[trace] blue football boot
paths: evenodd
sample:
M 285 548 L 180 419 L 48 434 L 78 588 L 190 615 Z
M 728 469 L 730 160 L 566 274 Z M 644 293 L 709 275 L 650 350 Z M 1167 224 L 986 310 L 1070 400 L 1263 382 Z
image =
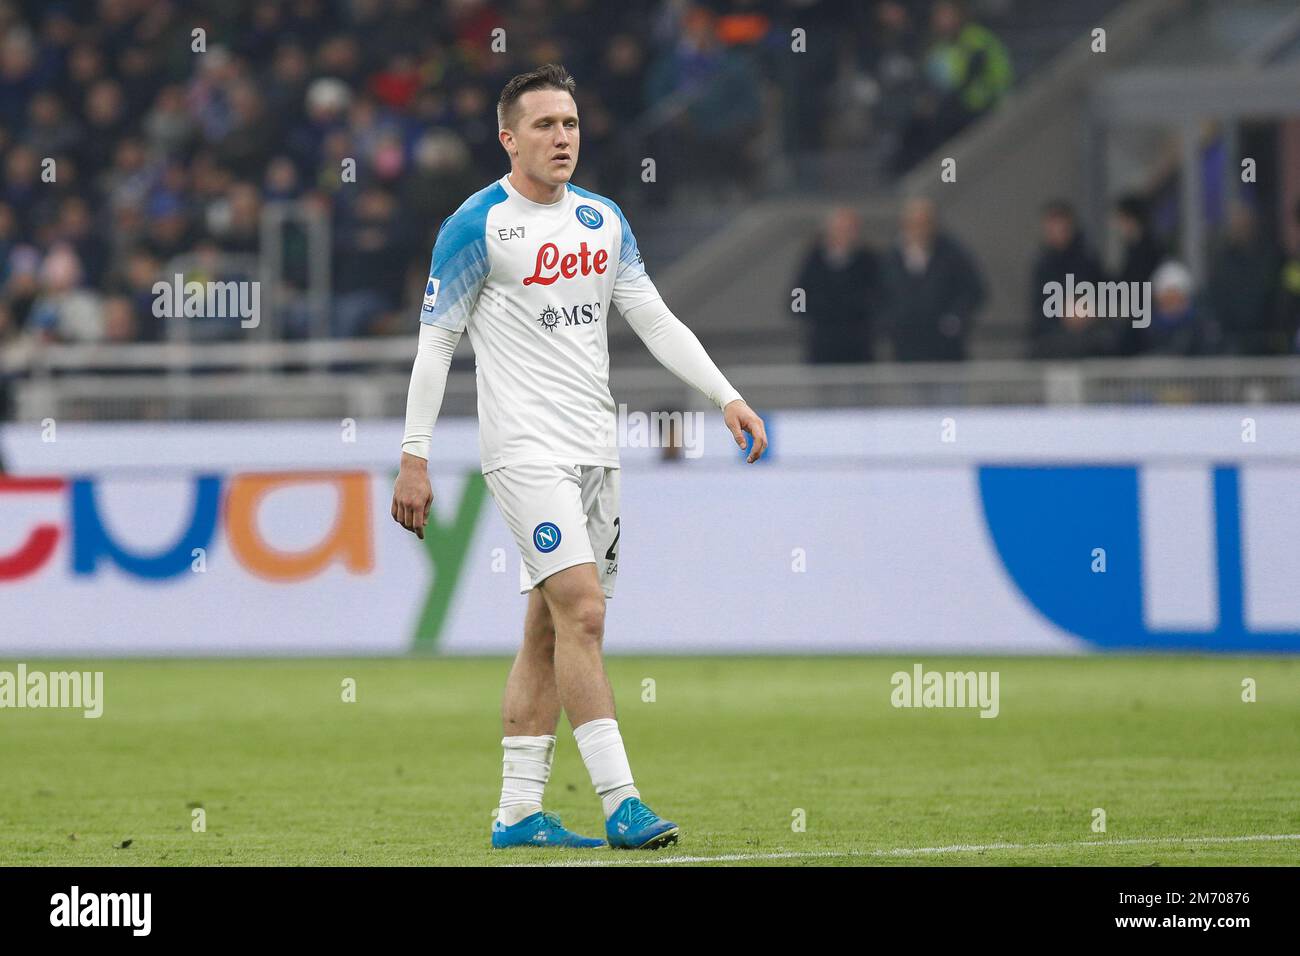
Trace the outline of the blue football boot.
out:
M 606 823 L 608 841 L 611 847 L 625 849 L 657 849 L 677 842 L 680 830 L 676 824 L 662 819 L 636 797 L 630 797 L 622 802 Z
M 578 848 L 604 847 L 605 841 L 586 837 L 573 833 L 563 826 L 558 815 L 543 811 L 532 814 L 512 826 L 507 826 L 499 820 L 493 821 L 491 843 L 493 848 L 498 849 L 525 846 Z

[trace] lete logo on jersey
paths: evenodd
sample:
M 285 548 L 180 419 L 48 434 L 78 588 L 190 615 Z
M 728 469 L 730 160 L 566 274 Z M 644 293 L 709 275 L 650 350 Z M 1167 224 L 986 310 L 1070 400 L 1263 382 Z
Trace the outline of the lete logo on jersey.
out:
M 422 312 L 429 313 L 433 312 L 437 297 L 440 284 L 440 280 L 430 275 L 427 283 L 423 300 Z
M 538 249 L 533 275 L 523 278 L 522 284 L 526 286 L 534 284 L 550 286 L 560 278 L 571 279 L 580 274 L 586 276 L 594 273 L 601 276 L 606 272 L 609 254 L 604 248 L 592 251 L 583 240 L 578 252 L 561 254 L 557 245 L 548 241 Z

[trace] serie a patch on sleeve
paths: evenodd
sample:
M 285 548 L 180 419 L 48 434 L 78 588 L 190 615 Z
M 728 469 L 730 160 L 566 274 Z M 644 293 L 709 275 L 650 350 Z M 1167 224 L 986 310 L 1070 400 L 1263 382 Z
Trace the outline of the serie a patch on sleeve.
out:
M 432 313 L 437 299 L 440 282 L 437 278 L 430 276 L 427 283 L 423 300 L 422 312 L 428 313 Z

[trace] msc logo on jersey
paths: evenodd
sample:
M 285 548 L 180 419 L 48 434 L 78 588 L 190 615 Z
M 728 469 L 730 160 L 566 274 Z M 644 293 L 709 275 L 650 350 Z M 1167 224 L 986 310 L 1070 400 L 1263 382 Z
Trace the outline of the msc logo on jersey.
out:
M 598 229 L 603 223 L 603 215 L 593 207 L 588 205 L 579 205 L 575 211 L 576 217 L 581 224 L 591 229 Z
M 542 553 L 549 553 L 553 551 L 559 546 L 561 539 L 561 532 L 553 522 L 542 522 L 533 530 L 533 539 L 536 549 Z
M 430 275 L 427 283 L 423 300 L 422 312 L 429 313 L 433 313 L 439 289 L 440 280 Z
M 588 325 L 599 321 L 602 302 L 598 301 L 584 303 L 569 307 L 562 306 L 558 309 L 552 306 L 545 307 L 540 314 L 538 321 L 542 328 L 553 333 L 562 324 L 566 327 L 581 325 Z

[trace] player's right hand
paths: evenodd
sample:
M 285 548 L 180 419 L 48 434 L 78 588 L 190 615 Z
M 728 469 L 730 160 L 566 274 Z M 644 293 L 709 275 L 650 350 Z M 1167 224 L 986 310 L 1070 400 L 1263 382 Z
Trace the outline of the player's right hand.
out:
M 425 460 L 404 452 L 399 473 L 395 485 L 391 512 L 393 518 L 407 530 L 413 532 L 422 540 L 433 497 Z

